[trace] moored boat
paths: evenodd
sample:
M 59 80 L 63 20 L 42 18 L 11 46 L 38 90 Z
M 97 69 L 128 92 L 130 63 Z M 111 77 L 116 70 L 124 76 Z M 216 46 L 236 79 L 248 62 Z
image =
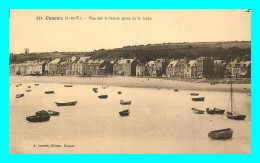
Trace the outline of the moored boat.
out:
M 73 85 L 64 85 L 64 87 L 73 87 Z
M 215 115 L 216 114 L 222 114 L 226 111 L 221 109 L 215 108 L 214 108 Z
M 39 111 L 34 114 L 37 116 L 45 116 L 50 114 L 46 111 L 44 110 L 43 110 Z
M 97 91 L 99 89 L 97 88 L 93 88 L 92 91 Z
M 98 97 L 101 99 L 105 99 L 109 96 L 107 95 L 99 95 Z
M 65 103 L 56 102 L 54 103 L 58 106 L 72 106 L 76 105 L 77 101 L 72 101 L 74 102 L 63 102 Z
M 26 120 L 30 122 L 41 122 L 48 121 L 50 119 L 50 115 L 40 116 L 35 115 L 37 116 L 32 116 L 26 117 Z
M 195 114 L 204 114 L 205 111 L 203 110 L 198 109 L 194 108 L 191 108 L 191 110 L 193 110 Z
M 123 105 L 130 105 L 131 103 L 131 101 L 128 101 L 120 100 L 120 104 Z
M 55 92 L 53 91 L 45 91 L 45 94 L 53 94 Z
M 35 116 L 32 116 L 26 117 L 26 120 L 30 122 L 41 122 L 48 121 L 50 118 L 50 116 L 48 112 L 44 110 L 40 111 L 39 111 L 35 113 Z
M 208 114 L 215 114 L 215 113 L 214 109 L 207 108 L 206 111 Z
M 233 130 L 229 128 L 225 129 L 217 130 L 215 130 L 208 133 L 208 136 L 213 139 L 227 139 L 231 138 L 233 134 Z
M 119 111 L 119 115 L 122 116 L 127 116 L 131 113 L 130 112 L 128 109 L 120 112 Z
M 192 98 L 192 101 L 204 101 L 205 97 L 199 97 L 197 98 Z
M 231 80 L 231 84 L 230 97 L 231 111 L 229 112 L 227 112 L 227 118 L 237 120 L 244 120 L 246 117 L 246 115 L 239 114 L 239 113 L 235 111 L 237 109 L 233 109 L 233 101 L 232 86 L 232 82 Z
M 26 89 L 25 92 L 31 92 L 31 89 Z
M 191 93 L 191 96 L 198 96 L 200 94 L 198 93 Z
M 16 94 L 16 98 L 20 98 L 24 96 L 24 93 L 20 94 Z
M 237 120 L 244 120 L 246 117 L 246 115 L 244 115 L 234 112 L 227 112 L 227 118 Z
M 60 113 L 56 111 L 48 110 L 49 115 L 54 116 L 58 116 Z

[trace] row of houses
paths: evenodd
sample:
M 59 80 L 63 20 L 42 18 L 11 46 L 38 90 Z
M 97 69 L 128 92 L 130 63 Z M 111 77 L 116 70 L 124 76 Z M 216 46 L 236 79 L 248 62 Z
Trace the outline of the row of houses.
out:
M 38 62 L 36 61 L 28 61 L 24 63 L 18 64 L 10 64 L 10 75 L 52 75 L 50 76 L 59 75 L 89 76 L 110 75 L 135 76 L 169 77 L 193 78 L 212 77 L 221 78 L 227 76 L 228 74 L 234 77 L 250 77 L 251 71 L 251 61 L 241 61 L 235 60 L 231 62 L 227 63 L 223 60 L 214 60 L 212 57 L 210 58 L 201 57 L 194 60 L 182 59 L 170 60 L 162 59 L 158 59 L 144 63 L 140 63 L 137 59 L 121 59 L 114 61 L 109 61 L 106 59 L 98 59 L 94 60 L 89 57 L 73 57 L 68 60 L 62 60 L 61 58 L 57 58 L 49 62 L 45 61 Z

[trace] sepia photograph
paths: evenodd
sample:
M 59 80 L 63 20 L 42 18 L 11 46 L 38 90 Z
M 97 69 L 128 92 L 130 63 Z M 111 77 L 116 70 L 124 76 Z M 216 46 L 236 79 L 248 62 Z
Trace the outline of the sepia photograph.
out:
M 9 14 L 9 154 L 16 154 L 251 154 L 251 9 L 221 9 L 141 10 L 23 10 L 10 9 Z

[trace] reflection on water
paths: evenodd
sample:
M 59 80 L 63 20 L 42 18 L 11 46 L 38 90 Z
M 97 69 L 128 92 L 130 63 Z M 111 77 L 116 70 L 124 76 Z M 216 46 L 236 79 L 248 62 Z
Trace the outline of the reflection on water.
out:
M 204 114 L 200 115 L 194 114 L 191 110 L 192 106 L 204 110 L 208 107 L 212 108 L 215 107 L 226 110 L 229 98 L 229 92 L 217 92 L 195 91 L 200 94 L 198 97 L 205 97 L 205 102 L 195 102 L 191 100 L 191 95 L 192 91 L 179 90 L 179 92 L 174 92 L 174 90 L 160 89 L 113 87 L 111 86 L 105 89 L 101 86 L 81 85 L 73 85 L 73 87 L 66 87 L 62 84 L 54 84 L 40 83 L 39 87 L 31 83 L 23 83 L 21 87 L 16 87 L 15 84 L 10 85 L 10 149 L 11 153 L 250 153 L 251 149 L 251 107 L 251 98 L 245 93 L 235 93 L 234 95 L 239 113 L 246 114 L 247 118 L 243 121 L 238 121 L 227 119 L 225 115 L 214 115 Z M 38 110 L 54 110 L 60 112 L 60 116 L 50 118 L 50 121 L 39 123 L 28 123 L 24 117 L 35 114 Z M 234 131 L 232 139 L 223 141 L 211 140 L 208 136 L 208 131 L 231 127 Z M 54 102 L 68 102 L 70 101 L 78 101 L 76 106 L 57 107 Z M 74 147 L 36 147 L 39 145 L 52 145 L 50 144 L 63 145 L 74 145 Z M 130 116 L 121 118 L 118 112 L 126 109 L 130 109 Z M 132 105 L 120 105 L 120 100 L 128 100 L 132 101 Z M 15 98 L 16 93 L 25 93 L 25 96 L 21 98 Z M 108 95 L 108 99 L 99 99 L 97 95 Z M 31 92 L 24 92 L 28 85 L 32 85 Z M 55 94 L 44 94 L 44 91 L 54 90 Z M 92 91 L 93 86 L 98 88 L 98 94 Z M 123 94 L 117 94 L 119 90 Z

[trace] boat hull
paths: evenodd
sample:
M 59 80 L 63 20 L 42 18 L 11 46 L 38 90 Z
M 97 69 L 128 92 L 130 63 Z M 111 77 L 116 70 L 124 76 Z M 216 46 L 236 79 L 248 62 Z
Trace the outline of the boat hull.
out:
M 51 116 L 57 116 L 61 113 L 54 111 L 48 110 L 48 114 Z
M 206 111 L 208 114 L 215 114 L 215 111 L 212 109 L 207 108 Z
M 118 113 L 120 114 L 118 115 L 123 116 L 129 116 L 130 112 L 129 110 L 125 110 Z
M 131 105 L 131 101 L 121 101 L 120 104 L 123 105 Z
M 200 94 L 196 93 L 191 93 L 191 96 L 198 96 Z
M 72 101 L 74 102 L 61 103 L 56 102 L 54 103 L 58 106 L 72 106 L 76 105 L 77 101 Z
M 191 110 L 193 110 L 195 114 L 204 114 L 205 111 L 204 110 L 200 110 L 195 108 L 191 108 Z
M 74 87 L 71 85 L 64 85 L 64 87 Z
M 104 99 L 108 98 L 108 95 L 102 95 L 98 96 L 100 99 Z
M 224 114 L 225 110 L 221 110 L 221 109 L 214 108 L 215 114 Z
M 32 116 L 26 117 L 26 120 L 30 122 L 40 122 L 49 121 L 50 117 L 50 115 L 45 115 L 47 116 Z
M 24 94 L 18 94 L 17 93 L 16 98 L 20 98 L 24 96 Z
M 54 94 L 54 91 L 45 91 L 45 94 Z
M 204 101 L 205 97 L 200 97 L 198 98 L 192 98 L 192 101 Z
M 233 134 L 233 130 L 229 128 L 227 129 L 225 129 L 212 131 L 208 133 L 208 137 L 212 138 L 213 139 L 221 139 L 219 140 L 223 139 L 227 139 L 231 138 Z
M 237 120 L 244 120 L 246 117 L 246 115 L 236 114 L 232 114 L 231 112 L 227 112 L 227 118 Z

